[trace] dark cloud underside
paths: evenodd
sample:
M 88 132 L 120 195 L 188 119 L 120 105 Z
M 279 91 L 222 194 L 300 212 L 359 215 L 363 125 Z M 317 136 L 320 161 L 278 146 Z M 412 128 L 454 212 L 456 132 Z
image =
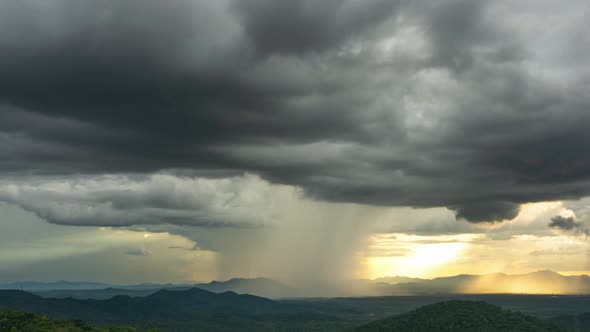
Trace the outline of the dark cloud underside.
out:
M 35 174 L 146 173 L 166 169 L 183 169 L 196 174 L 237 174 L 250 171 L 272 182 L 302 186 L 310 197 L 334 201 L 418 207 L 446 206 L 456 211 L 457 217 L 475 222 L 513 219 L 518 213 L 520 203 L 579 198 L 590 194 L 590 136 L 586 126 L 590 121 L 590 75 L 587 44 L 560 37 L 578 34 L 582 25 L 573 19 L 570 27 L 541 42 L 536 31 L 517 25 L 510 2 L 468 1 L 416 2 L 371 0 L 285 1 L 250 0 L 224 1 L 177 0 L 166 4 L 159 0 L 99 1 L 60 0 L 18 1 L 1 0 L 0 13 L 0 170 L 5 177 Z M 577 61 L 555 61 L 555 49 L 563 50 L 561 57 Z

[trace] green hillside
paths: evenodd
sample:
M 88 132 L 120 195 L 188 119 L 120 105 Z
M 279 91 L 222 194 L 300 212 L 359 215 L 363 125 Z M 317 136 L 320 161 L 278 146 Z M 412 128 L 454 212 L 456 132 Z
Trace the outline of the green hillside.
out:
M 565 328 L 571 331 L 590 331 L 590 313 L 579 313 L 581 314 L 565 315 L 561 315 L 550 319 L 551 322 L 557 325 Z
M 355 329 L 358 332 L 383 332 L 387 331 L 398 332 L 430 332 L 463 331 L 494 332 L 498 331 L 511 332 L 526 332 L 563 331 L 556 327 L 540 320 L 520 313 L 504 310 L 498 307 L 482 302 L 456 301 L 448 301 L 425 306 L 401 315 L 372 322 Z
M 78 320 L 57 320 L 49 318 L 47 316 L 18 311 L 6 310 L 0 310 L 0 332 L 139 332 L 139 330 L 132 328 L 95 328 L 87 325 L 83 322 Z
M 134 329 L 104 330 L 88 327 L 92 326 L 133 326 L 137 328 L 155 328 L 161 331 L 171 332 L 288 331 L 353 331 L 362 324 L 357 331 L 560 331 L 550 323 L 572 331 L 587 331 L 588 314 L 580 314 L 588 309 L 590 298 L 585 296 L 575 297 L 484 295 L 477 298 L 517 311 L 525 312 L 529 315 L 506 310 L 483 302 L 465 301 L 474 297 L 459 298 L 431 297 L 383 297 L 292 300 L 276 301 L 249 295 L 240 295 L 231 292 L 215 293 L 199 289 L 190 289 L 177 291 L 160 291 L 145 297 L 118 296 L 105 300 L 48 299 L 20 291 L 0 291 L 0 307 L 35 313 L 67 321 L 57 321 L 39 316 L 17 312 L 4 312 L 0 332 L 15 330 L 23 332 L 70 331 L 135 331 Z M 72 319 L 88 322 L 88 326 Z M 370 319 L 376 320 L 367 324 Z

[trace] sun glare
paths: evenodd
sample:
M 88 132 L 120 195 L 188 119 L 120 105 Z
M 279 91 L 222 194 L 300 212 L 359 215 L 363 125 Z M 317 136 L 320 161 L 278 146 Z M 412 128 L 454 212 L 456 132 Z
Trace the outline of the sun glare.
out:
M 441 243 L 437 244 L 430 244 L 420 245 L 414 249 L 413 254 L 405 258 L 402 267 L 404 269 L 412 274 L 421 275 L 427 274 L 432 268 L 448 263 L 456 259 L 461 252 L 465 249 L 466 245 L 465 243 Z
M 404 256 L 392 257 L 373 257 L 368 261 L 371 277 L 375 278 L 379 277 L 400 275 L 414 277 L 431 277 L 431 272 L 436 269 L 457 259 L 469 244 L 458 242 L 451 243 L 412 244 L 408 253 Z
M 415 251 L 414 255 L 408 258 L 411 264 L 418 268 L 423 267 L 429 267 L 434 265 L 438 265 L 450 262 L 458 256 L 458 255 L 465 247 L 465 243 L 444 243 L 442 244 L 431 244 L 418 247 Z

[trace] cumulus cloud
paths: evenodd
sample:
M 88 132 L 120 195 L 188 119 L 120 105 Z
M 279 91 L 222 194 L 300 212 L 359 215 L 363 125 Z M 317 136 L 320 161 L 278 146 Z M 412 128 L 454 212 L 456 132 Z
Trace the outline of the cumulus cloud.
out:
M 154 0 L 144 1 L 4 0 L 0 2 L 0 46 L 4 51 L 0 63 L 0 171 L 3 177 L 115 174 L 148 174 L 171 168 L 211 177 L 230 177 L 249 172 L 273 183 L 301 187 L 307 196 L 320 200 L 389 206 L 450 207 L 459 218 L 474 222 L 492 222 L 515 218 L 522 203 L 580 198 L 589 195 L 590 154 L 583 147 L 590 143 L 585 124 L 590 121 L 589 68 L 587 43 L 569 37 L 584 34 L 587 20 L 583 2 L 573 1 L 557 6 L 548 1 L 431 1 L 287 0 L 208 1 L 182 0 L 166 5 Z M 75 223 L 79 220 L 108 220 L 107 225 L 162 222 L 200 224 L 226 218 L 212 215 L 221 211 L 174 205 L 162 198 L 150 198 L 154 202 L 139 202 L 113 187 L 114 202 L 109 203 L 104 193 L 90 195 L 91 208 L 83 211 L 70 198 L 30 201 L 27 207 L 55 222 Z M 153 203 L 157 218 L 145 218 L 139 206 Z M 34 193 L 18 190 L 16 201 Z M 199 212 L 189 218 L 185 212 L 192 209 Z M 255 223 L 247 213 L 245 224 Z M 548 20 L 558 20 L 562 24 L 547 24 Z

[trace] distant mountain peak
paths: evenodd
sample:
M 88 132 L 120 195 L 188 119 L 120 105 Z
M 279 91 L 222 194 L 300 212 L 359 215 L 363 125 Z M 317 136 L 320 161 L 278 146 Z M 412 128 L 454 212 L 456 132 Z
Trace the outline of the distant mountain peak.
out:
M 250 294 L 273 298 L 297 296 L 298 292 L 294 289 L 275 280 L 267 278 L 255 278 L 251 279 L 243 278 L 233 278 L 226 281 L 213 281 L 208 283 L 195 285 L 196 287 L 217 293 L 222 293 L 227 291 L 231 291 L 240 294 Z
M 476 275 L 463 274 L 454 276 L 436 278 L 419 282 L 383 283 L 375 282 L 374 287 L 376 295 L 418 295 L 441 294 L 498 294 L 503 293 L 532 294 L 590 294 L 590 279 L 578 276 L 565 276 L 550 270 L 541 270 L 524 274 L 516 274 L 512 275 L 503 273 Z
M 189 295 L 193 296 L 194 295 L 214 295 L 215 293 L 196 287 L 192 287 L 192 288 L 181 290 L 162 289 L 157 291 L 151 295 L 148 295 L 152 297 L 167 296 L 173 296 L 178 295 L 182 296 Z
M 535 272 L 534 272 L 528 274 L 537 275 L 554 276 L 564 276 L 554 271 L 550 270 L 540 270 Z

